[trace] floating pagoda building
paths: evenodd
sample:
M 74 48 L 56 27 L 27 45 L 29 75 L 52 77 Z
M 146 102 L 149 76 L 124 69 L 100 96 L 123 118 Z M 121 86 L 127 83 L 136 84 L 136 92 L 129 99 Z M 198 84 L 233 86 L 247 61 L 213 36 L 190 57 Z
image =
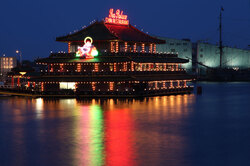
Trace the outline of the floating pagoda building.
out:
M 169 54 L 157 53 L 156 44 L 162 44 L 166 42 L 151 36 L 139 30 L 130 24 L 127 15 L 123 15 L 123 11 L 110 9 L 109 16 L 102 21 L 97 21 L 85 28 L 77 32 L 56 38 L 56 41 L 67 43 L 68 47 L 68 53 L 51 53 L 49 57 L 45 58 L 37 59 L 35 63 L 47 66 L 47 70 L 42 72 L 37 76 L 30 77 L 29 81 L 29 85 L 34 85 L 39 87 L 41 94 L 45 96 L 51 95 L 53 96 L 60 95 L 80 97 L 130 97 L 149 96 L 175 94 L 190 93 L 193 88 L 187 84 L 192 78 L 181 66 L 189 61 L 188 60 L 179 58 L 177 54 Z

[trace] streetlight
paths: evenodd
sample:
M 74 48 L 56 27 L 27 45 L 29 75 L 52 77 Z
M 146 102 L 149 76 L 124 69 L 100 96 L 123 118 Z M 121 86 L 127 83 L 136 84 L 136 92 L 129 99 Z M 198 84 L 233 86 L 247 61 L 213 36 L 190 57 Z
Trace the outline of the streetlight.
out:
M 22 67 L 22 55 L 21 51 L 17 50 L 16 51 L 17 55 L 18 53 L 20 57 L 19 60 L 20 60 L 20 64 Z M 20 53 L 21 54 L 19 54 L 19 53 Z

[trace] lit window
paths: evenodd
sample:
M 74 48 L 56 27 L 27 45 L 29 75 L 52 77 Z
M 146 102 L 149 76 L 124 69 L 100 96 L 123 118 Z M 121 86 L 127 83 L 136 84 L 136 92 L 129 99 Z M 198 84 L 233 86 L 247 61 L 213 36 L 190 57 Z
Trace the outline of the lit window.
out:
M 75 89 L 75 82 L 60 82 L 60 89 Z

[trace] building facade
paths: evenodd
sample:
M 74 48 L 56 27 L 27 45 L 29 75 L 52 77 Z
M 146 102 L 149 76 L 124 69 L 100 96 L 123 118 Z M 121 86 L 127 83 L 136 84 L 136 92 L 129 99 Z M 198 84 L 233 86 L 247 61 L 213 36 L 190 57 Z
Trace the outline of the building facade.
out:
M 17 66 L 17 61 L 16 57 L 9 57 L 3 56 L 1 57 L 0 58 L 0 75 L 1 81 L 4 81 L 7 74 L 7 73 L 11 71 L 11 69 Z
M 189 93 L 192 91 L 192 87 L 187 84 L 194 78 L 187 74 L 182 66 L 189 62 L 189 60 L 181 58 L 174 52 L 162 53 L 159 52 L 156 45 L 164 44 L 165 41 L 149 35 L 139 30 L 130 24 L 126 16 L 118 10 L 114 13 L 113 9 L 110 9 L 109 16 L 103 21 L 97 21 L 85 28 L 77 32 L 56 38 L 57 41 L 67 43 L 68 47 L 68 53 L 51 53 L 49 57 L 36 60 L 37 64 L 46 65 L 48 70 L 37 76 L 30 77 L 27 84 L 29 88 L 39 87 L 39 89 L 43 95 L 60 95 L 67 94 L 80 97 L 89 96 L 109 96 L 116 97 L 139 96 L 148 96 L 174 94 Z
M 178 57 L 186 59 L 190 60 L 189 61 L 189 62 L 185 64 L 184 63 L 182 67 L 189 73 L 192 73 L 192 42 L 188 39 L 176 39 L 164 37 L 157 37 L 160 39 L 165 40 L 165 43 L 163 44 L 158 44 L 156 47 L 158 52 L 161 53 L 169 53 L 178 54 Z
M 201 42 L 197 42 L 193 43 L 189 40 L 182 39 L 182 40 L 178 39 L 174 39 L 163 37 L 158 37 L 167 42 L 165 44 L 157 45 L 157 51 L 165 53 L 177 53 L 180 58 L 184 58 L 189 59 L 188 63 L 181 66 L 190 74 L 202 75 L 206 75 L 208 70 L 212 68 L 216 68 L 220 67 L 220 53 L 219 46 L 212 44 Z M 223 47 L 222 68 L 238 70 L 239 69 L 246 69 L 250 68 L 250 50 L 246 50 L 237 48 L 227 47 Z
M 194 43 L 193 50 L 194 48 L 194 52 L 193 59 L 198 63 L 194 63 L 194 68 L 196 69 L 196 73 L 199 75 L 206 75 L 207 71 L 210 68 L 219 68 L 220 66 L 220 53 L 219 46 L 207 43 L 203 43 L 197 42 L 199 43 Z M 227 47 L 223 47 L 222 66 L 222 68 L 237 70 L 242 69 L 246 69 L 250 68 L 250 50 L 246 50 L 237 48 Z

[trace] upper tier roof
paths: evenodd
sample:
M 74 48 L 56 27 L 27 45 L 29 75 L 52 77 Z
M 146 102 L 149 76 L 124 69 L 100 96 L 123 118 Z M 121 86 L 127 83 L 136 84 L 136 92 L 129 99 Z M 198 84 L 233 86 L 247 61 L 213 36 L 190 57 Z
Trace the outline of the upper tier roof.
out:
M 85 37 L 89 36 L 93 38 L 94 41 L 102 41 L 117 40 L 131 42 L 155 43 L 159 44 L 161 43 L 165 43 L 165 41 L 163 40 L 158 39 L 147 34 L 141 31 L 129 24 L 130 25 L 118 25 L 114 24 L 104 23 L 104 21 L 100 21 L 102 22 L 96 22 L 85 28 L 75 33 L 60 37 L 56 37 L 56 41 L 67 42 L 83 42 Z

